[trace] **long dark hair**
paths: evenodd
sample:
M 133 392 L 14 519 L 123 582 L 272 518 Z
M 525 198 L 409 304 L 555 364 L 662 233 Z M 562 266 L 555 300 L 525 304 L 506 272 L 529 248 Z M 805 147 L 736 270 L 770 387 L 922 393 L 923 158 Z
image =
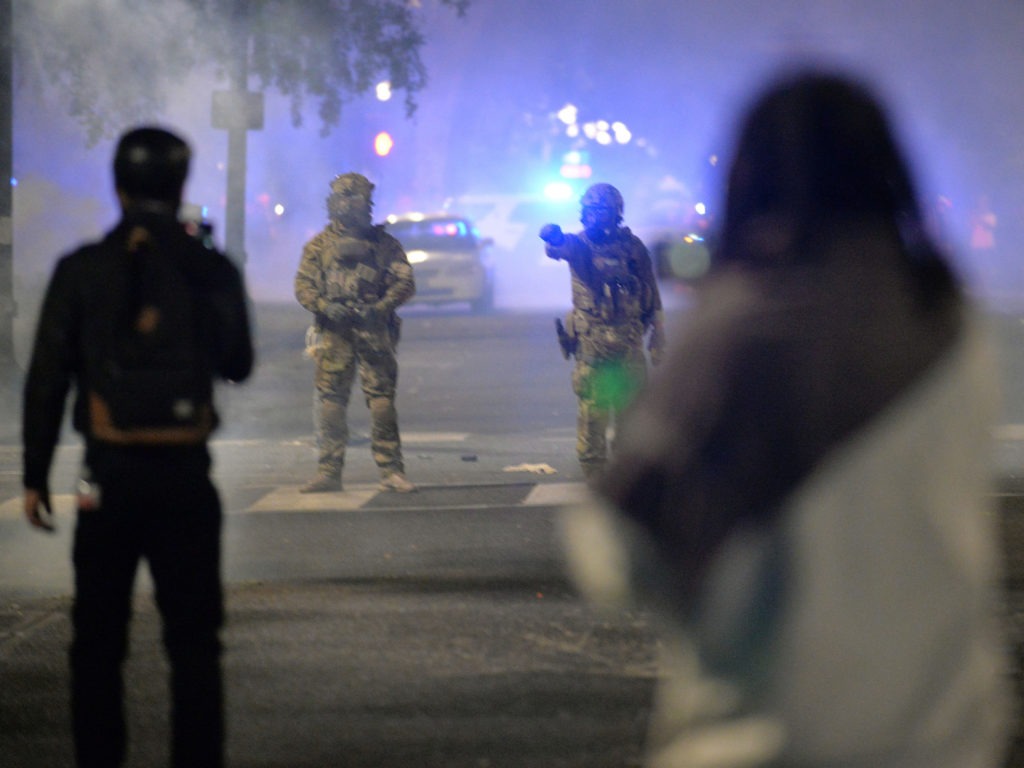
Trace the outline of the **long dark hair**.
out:
M 756 235 L 771 227 L 782 229 L 789 262 L 815 257 L 811 244 L 826 235 L 829 226 L 844 218 L 870 217 L 888 222 L 903 245 L 906 264 L 916 284 L 927 292 L 950 290 L 955 283 L 951 269 L 927 233 L 913 182 L 883 109 L 865 86 L 837 73 L 805 72 L 783 77 L 757 99 L 744 120 L 729 174 L 724 220 L 715 257 L 716 267 L 732 263 L 758 265 L 766 259 Z

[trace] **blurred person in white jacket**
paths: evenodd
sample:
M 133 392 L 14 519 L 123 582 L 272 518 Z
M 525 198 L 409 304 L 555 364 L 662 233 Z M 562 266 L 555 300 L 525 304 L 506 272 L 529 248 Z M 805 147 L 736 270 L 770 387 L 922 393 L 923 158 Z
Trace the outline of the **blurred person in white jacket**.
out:
M 650 765 L 675 767 L 820 766 L 851 768 L 997 768 L 1005 757 L 1011 706 L 998 588 L 1000 565 L 989 483 L 990 426 L 998 405 L 997 375 L 988 339 L 950 267 L 925 230 L 912 181 L 884 112 L 868 89 L 842 75 L 808 72 L 784 77 L 763 92 L 744 118 L 728 178 L 725 215 L 712 269 L 659 369 L 626 414 L 596 501 L 566 514 L 566 544 L 578 583 L 593 599 L 648 608 L 664 632 L 665 670 L 652 715 Z

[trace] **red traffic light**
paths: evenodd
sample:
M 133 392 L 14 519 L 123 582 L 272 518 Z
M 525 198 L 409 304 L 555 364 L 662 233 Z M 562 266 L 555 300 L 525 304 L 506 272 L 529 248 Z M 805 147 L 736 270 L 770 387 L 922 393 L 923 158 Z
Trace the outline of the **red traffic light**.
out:
M 374 139 L 374 150 L 375 154 L 381 157 L 387 156 L 391 151 L 394 146 L 394 140 L 388 132 L 382 131 L 377 134 Z

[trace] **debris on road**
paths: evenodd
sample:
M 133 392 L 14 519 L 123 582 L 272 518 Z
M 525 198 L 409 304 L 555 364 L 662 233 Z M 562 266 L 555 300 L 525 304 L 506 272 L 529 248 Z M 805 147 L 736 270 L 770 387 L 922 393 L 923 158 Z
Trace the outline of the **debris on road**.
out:
M 556 470 L 546 463 L 535 464 L 527 463 L 523 463 L 518 465 L 513 465 L 504 467 L 503 471 L 508 472 L 525 472 L 548 475 L 557 474 Z

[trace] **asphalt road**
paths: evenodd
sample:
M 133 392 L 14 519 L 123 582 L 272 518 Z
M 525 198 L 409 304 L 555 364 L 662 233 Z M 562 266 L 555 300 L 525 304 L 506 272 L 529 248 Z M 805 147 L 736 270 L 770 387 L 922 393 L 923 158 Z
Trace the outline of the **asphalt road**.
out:
M 357 391 L 350 409 L 354 438 L 346 468 L 346 493 L 315 499 L 296 493 L 315 467 L 311 434 L 311 364 L 301 354 L 307 315 L 293 306 L 260 306 L 256 317 L 261 350 L 258 372 L 249 384 L 220 394 L 225 423 L 214 444 L 215 470 L 225 503 L 225 558 L 229 619 L 225 632 L 229 711 L 229 752 L 232 766 L 638 766 L 654 680 L 656 643 L 642 615 L 600 615 L 580 600 L 568 583 L 558 540 L 557 510 L 583 492 L 574 456 L 575 403 L 569 387 L 570 366 L 557 351 L 551 313 L 472 316 L 462 311 L 407 311 L 400 351 L 399 414 L 409 475 L 422 489 L 411 496 L 378 495 L 366 438 L 368 415 Z M 71 517 L 70 497 L 61 495 L 60 530 L 50 538 L 28 530 L 18 514 L 19 472 L 16 420 L 0 431 L 0 715 L 0 767 L 71 765 L 64 690 Z M 999 475 L 1011 618 L 1019 632 L 1024 614 L 1024 436 L 1015 425 L 1024 423 L 1024 326 L 1015 314 L 994 317 L 1002 348 L 1007 407 L 994 461 Z M 130 767 L 160 764 L 166 740 L 164 666 L 159 646 L 159 626 L 141 573 L 127 685 L 134 743 Z M 80 453 L 69 435 L 53 474 L 54 493 L 70 489 Z M 1024 768 L 1020 748 L 1007 765 Z
M 226 513 L 224 532 L 228 622 L 224 632 L 230 762 L 234 766 L 637 766 L 656 669 L 654 639 L 641 616 L 599 614 L 583 603 L 567 583 L 555 518 L 560 504 L 579 497 L 582 485 L 574 457 L 575 405 L 553 331 L 553 315 L 472 317 L 464 312 L 408 312 L 401 347 L 399 409 L 408 474 L 421 488 L 412 495 L 378 494 L 366 435 L 368 414 L 357 391 L 350 410 L 353 435 L 342 494 L 303 496 L 296 491 L 315 469 L 311 429 L 311 363 L 302 357 L 306 313 L 289 306 L 258 308 L 260 362 L 252 382 L 219 393 L 225 423 L 212 446 Z M 49 537 L 29 530 L 19 516 L 16 431 L 0 444 L 0 552 L 0 766 L 70 766 L 65 665 L 72 519 L 70 490 L 81 453 L 72 435 L 61 446 L 51 482 L 58 502 L 58 533 Z M 164 665 L 146 571 L 141 570 L 126 686 L 132 738 L 130 767 L 161 764 L 166 742 Z

